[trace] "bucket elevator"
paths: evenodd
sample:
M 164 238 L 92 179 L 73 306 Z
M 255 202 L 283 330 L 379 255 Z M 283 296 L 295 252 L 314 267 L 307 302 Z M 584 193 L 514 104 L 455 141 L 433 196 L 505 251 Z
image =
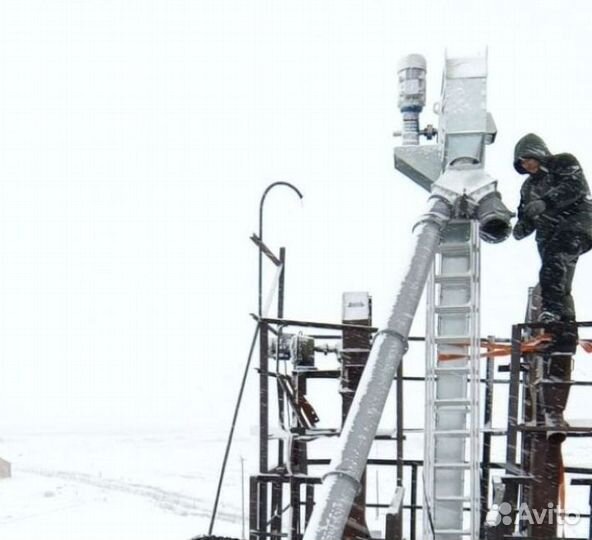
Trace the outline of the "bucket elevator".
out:
M 485 172 L 485 147 L 495 141 L 496 126 L 486 107 L 487 57 L 445 58 L 441 97 L 437 108 L 439 127 L 420 128 L 420 114 L 426 102 L 426 62 L 420 55 L 408 55 L 398 64 L 399 106 L 403 118 L 400 145 L 394 151 L 395 168 L 429 192 L 427 210 L 414 226 L 414 250 L 385 324 L 372 327 L 372 303 L 368 292 L 344 293 L 340 324 L 287 319 L 283 315 L 283 276 L 285 247 L 278 260 L 258 237 L 256 244 L 281 270 L 278 317 L 255 316 L 259 341 L 259 472 L 249 478 L 249 539 L 330 540 L 403 540 L 404 521 L 409 540 L 425 539 L 442 540 L 529 538 L 556 538 L 557 523 L 534 524 L 518 514 L 522 504 L 539 512 L 559 504 L 561 472 L 579 475 L 571 484 L 590 489 L 590 512 L 581 516 L 589 519 L 592 512 L 592 468 L 563 465 L 560 444 L 549 440 L 544 422 L 545 399 L 549 400 L 549 384 L 592 386 L 592 381 L 552 380 L 546 371 L 550 356 L 536 345 L 545 336 L 546 324 L 532 322 L 536 295 L 530 294 L 527 322 L 513 326 L 511 340 L 480 337 L 480 242 L 500 243 L 510 235 L 512 214 L 503 204 L 494 179 Z M 307 397 L 312 382 L 338 378 L 341 397 L 340 426 L 319 428 L 319 415 Z M 420 383 L 424 393 L 423 424 L 420 429 L 404 426 L 404 387 Z M 369 468 L 388 471 L 395 485 L 389 505 L 368 491 Z M 412 342 L 422 342 L 425 349 L 425 370 L 422 377 L 406 375 L 402 359 Z M 493 427 L 494 389 L 500 383 L 507 393 L 507 412 L 502 429 Z M 408 336 L 424 288 L 427 300 L 425 337 Z M 404 444 L 418 430 L 423 438 L 422 459 L 405 459 Z M 367 522 L 367 509 L 383 509 L 385 518 L 383 531 L 373 531 Z M 394 387 L 394 429 L 378 429 Z M 312 456 L 311 444 L 332 439 L 332 458 Z M 505 462 L 492 461 L 492 440 L 505 441 Z M 592 428 L 571 426 L 564 434 L 568 437 L 592 436 Z M 374 444 L 390 444 L 389 457 L 369 456 Z M 335 356 L 339 368 L 318 365 L 318 357 Z M 510 363 L 494 369 L 495 356 L 511 355 Z M 279 428 L 274 433 L 268 425 L 272 411 L 278 414 Z M 274 386 L 277 397 L 276 411 L 270 398 Z M 576 323 L 580 329 L 592 327 L 592 323 Z
M 431 129 L 419 130 L 419 115 L 425 103 L 425 60 L 418 54 L 403 59 L 399 66 L 399 107 L 403 115 L 402 146 L 395 149 L 395 167 L 430 192 L 429 209 L 415 227 L 415 251 L 386 325 L 377 333 L 349 415 L 341 433 L 339 447 L 323 480 L 323 488 L 304 536 L 304 540 L 339 540 L 354 497 L 360 486 L 360 480 L 394 375 L 406 350 L 410 327 L 431 269 L 437 267 L 430 282 L 427 354 L 426 438 L 424 477 L 424 533 L 426 537 L 445 538 L 478 537 L 479 526 L 478 481 L 478 456 L 479 440 L 477 376 L 479 348 L 479 237 L 491 242 L 501 242 L 511 233 L 510 213 L 501 201 L 496 181 L 484 171 L 485 146 L 493 142 L 496 134 L 495 125 L 486 108 L 487 65 L 485 57 L 446 59 L 439 113 L 438 144 L 419 146 L 420 135 L 431 136 Z M 469 529 L 463 527 L 463 506 L 466 500 L 472 505 Z M 453 353 L 459 358 L 444 365 L 436 359 L 439 355 Z

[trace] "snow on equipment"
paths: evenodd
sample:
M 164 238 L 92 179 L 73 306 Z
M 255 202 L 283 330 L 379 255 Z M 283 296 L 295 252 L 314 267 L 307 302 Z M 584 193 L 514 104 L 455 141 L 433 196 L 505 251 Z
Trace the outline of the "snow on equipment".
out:
M 568 389 L 577 383 L 548 374 L 550 329 L 546 323 L 532 323 L 536 309 L 531 290 L 526 324 L 513 325 L 511 340 L 480 337 L 480 242 L 500 243 L 510 235 L 512 213 L 504 206 L 495 181 L 485 170 L 485 147 L 495 141 L 497 127 L 486 107 L 487 57 L 445 58 L 438 127 L 420 127 L 420 115 L 426 103 L 426 61 L 419 55 L 408 55 L 398 65 L 398 105 L 402 114 L 401 145 L 394 149 L 395 168 L 429 192 L 427 209 L 414 226 L 414 249 L 387 321 L 378 328 L 372 327 L 372 301 L 368 292 L 344 292 L 342 320 L 340 324 L 284 319 L 284 282 L 279 288 L 277 318 L 259 312 L 256 318 L 259 343 L 259 464 L 249 483 L 249 540 L 288 538 L 292 540 L 399 540 L 420 538 L 438 540 L 500 540 L 510 538 L 555 538 L 559 525 L 569 524 L 569 514 L 565 511 L 567 479 L 580 491 L 590 488 L 592 514 L 592 468 L 564 466 L 560 445 L 566 437 L 592 436 L 592 428 L 571 423 L 560 431 L 545 424 L 545 413 L 554 407 L 564 408 Z M 321 406 L 310 387 L 327 379 L 338 379 L 341 398 L 341 426 L 327 428 Z M 420 382 L 425 388 L 425 405 L 413 419 L 424 417 L 422 427 L 404 426 L 404 387 Z M 412 342 L 425 342 L 425 371 L 422 377 L 405 375 L 402 360 Z M 424 288 L 427 300 L 426 338 L 408 336 Z M 503 410 L 504 428 L 494 428 L 494 388 L 499 385 L 507 389 L 507 410 Z M 405 459 L 404 446 L 415 433 L 423 437 L 423 459 Z M 285 267 L 285 248 L 278 259 L 262 242 L 262 231 L 254 241 L 262 254 Z M 332 459 L 321 457 L 310 445 L 334 440 Z M 505 462 L 493 461 L 495 440 L 505 443 Z M 387 457 L 370 455 L 376 443 L 393 444 Z M 384 503 L 380 478 L 393 484 L 388 505 Z M 394 414 L 396 428 L 384 431 L 384 417 Z M 384 408 L 395 386 L 395 411 Z M 499 366 L 497 376 L 494 361 L 510 355 L 509 364 Z M 374 476 L 368 474 L 368 467 L 376 467 L 374 491 L 367 488 Z M 219 491 L 207 538 L 211 537 Z M 253 338 L 244 377 L 256 344 Z M 578 322 L 578 329 L 592 327 L 592 323 Z M 278 415 L 275 429 L 270 426 L 272 415 Z M 583 338 L 580 343 L 585 350 L 591 340 Z M 377 509 L 374 521 L 366 509 Z M 379 515 L 385 525 L 376 531 Z M 592 386 L 592 381 L 580 381 L 580 386 Z

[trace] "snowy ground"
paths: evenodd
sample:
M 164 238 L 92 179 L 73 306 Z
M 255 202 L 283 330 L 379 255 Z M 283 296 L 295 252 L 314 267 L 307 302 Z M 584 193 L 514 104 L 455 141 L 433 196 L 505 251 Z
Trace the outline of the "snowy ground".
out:
M 41 433 L 4 436 L 0 439 L 0 456 L 13 463 L 13 477 L 0 481 L 0 537 L 4 540 L 30 540 L 42 535 L 44 539 L 77 540 L 134 539 L 185 540 L 207 531 L 224 444 L 223 437 L 204 434 L 160 431 L 128 434 L 116 433 L 87 434 L 73 433 L 54 434 Z M 215 533 L 241 536 L 240 460 L 233 452 Z M 236 448 L 248 450 L 249 445 L 239 439 Z M 245 455 L 245 468 L 255 461 Z
M 207 532 L 225 444 L 227 426 L 203 427 L 191 430 L 149 429 L 122 432 L 41 432 L 21 433 L 5 431 L 0 436 L 0 456 L 13 464 L 13 478 L 0 480 L 0 540 L 31 540 L 40 536 L 48 540 L 92 540 L 99 539 L 186 540 Z M 244 459 L 244 480 L 257 469 L 257 440 L 243 432 L 236 437 L 231 454 L 214 533 L 238 538 L 242 536 L 241 458 Z M 394 470 L 379 479 L 374 469 L 368 473 L 368 501 L 389 503 L 394 489 Z M 564 446 L 565 463 L 573 466 L 589 466 L 589 439 L 569 439 Z M 567 480 L 567 507 L 582 513 L 588 512 L 588 488 L 569 486 Z M 586 423 L 576 418 L 585 410 L 586 387 L 574 388 L 567 416 L 576 425 Z M 420 458 L 422 451 L 421 436 L 410 434 L 405 444 L 407 459 Z M 334 439 L 312 443 L 310 457 L 330 457 Z M 372 450 L 371 457 L 393 457 L 393 442 L 379 442 Z M 586 536 L 589 522 L 583 518 L 577 526 L 566 531 L 571 536 Z M 384 527 L 384 515 L 368 514 L 368 523 L 373 531 Z M 505 449 L 500 439 L 494 443 L 494 461 L 502 461 Z M 414 417 L 411 410 L 407 425 L 417 427 L 423 419 Z M 248 516 L 248 494 L 245 488 L 245 511 Z M 499 418 L 495 427 L 504 427 Z

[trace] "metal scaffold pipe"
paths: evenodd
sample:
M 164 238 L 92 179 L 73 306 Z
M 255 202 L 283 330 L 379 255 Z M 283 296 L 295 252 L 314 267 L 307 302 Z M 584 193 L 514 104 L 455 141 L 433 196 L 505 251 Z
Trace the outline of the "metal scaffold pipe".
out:
M 304 536 L 304 540 L 341 540 L 354 498 L 360 486 L 360 481 L 394 377 L 403 356 L 407 350 L 407 339 L 440 239 L 441 233 L 451 217 L 452 210 L 450 204 L 442 198 L 432 197 L 429 211 L 420 219 L 415 227 L 415 246 L 409 266 L 393 305 L 391 313 L 385 327 L 376 334 L 367 363 L 339 440 L 339 447 L 324 478 L 323 486 Z

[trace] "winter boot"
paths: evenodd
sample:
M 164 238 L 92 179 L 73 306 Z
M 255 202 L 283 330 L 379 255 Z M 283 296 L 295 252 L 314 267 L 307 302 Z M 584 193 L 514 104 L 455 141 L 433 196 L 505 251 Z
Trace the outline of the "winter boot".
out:
M 552 442 L 561 443 L 566 439 L 566 432 L 569 427 L 563 416 L 564 411 L 569 397 L 570 385 L 565 383 L 570 381 L 572 359 L 571 355 L 554 353 L 546 360 L 548 363 L 548 370 L 547 381 L 557 381 L 557 385 L 550 382 L 543 385 L 543 397 L 545 409 L 545 419 L 546 427 L 550 429 L 547 432 L 547 439 Z

